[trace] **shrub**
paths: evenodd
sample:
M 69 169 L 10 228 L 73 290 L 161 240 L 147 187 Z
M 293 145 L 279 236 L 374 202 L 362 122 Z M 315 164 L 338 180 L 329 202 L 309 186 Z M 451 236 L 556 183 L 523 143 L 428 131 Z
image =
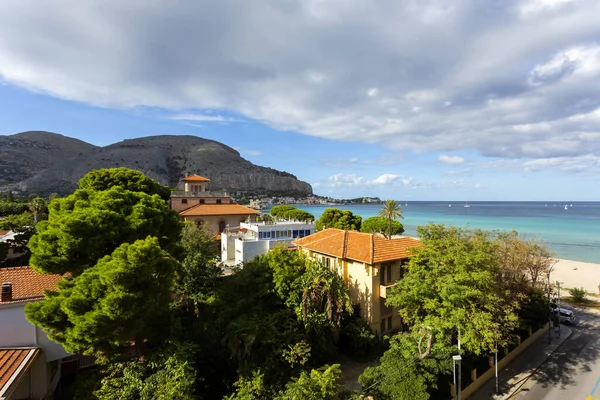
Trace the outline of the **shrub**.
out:
M 342 327 L 340 338 L 340 347 L 351 356 L 364 357 L 368 355 L 373 348 L 376 342 L 376 338 L 369 325 L 365 319 L 358 317 L 351 319 L 347 324 Z
M 586 298 L 586 294 L 587 294 L 584 288 L 571 288 L 573 289 L 569 289 L 569 292 L 574 302 L 584 302 Z

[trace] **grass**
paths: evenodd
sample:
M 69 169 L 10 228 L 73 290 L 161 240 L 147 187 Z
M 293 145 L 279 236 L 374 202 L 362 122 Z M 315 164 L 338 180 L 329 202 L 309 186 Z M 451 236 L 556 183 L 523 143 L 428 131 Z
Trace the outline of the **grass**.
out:
M 581 302 L 576 302 L 570 297 L 572 296 L 564 296 L 566 297 L 561 297 L 561 302 L 569 303 L 569 304 L 577 306 L 593 308 L 598 309 L 600 309 L 600 301 L 587 298 L 585 299 Z

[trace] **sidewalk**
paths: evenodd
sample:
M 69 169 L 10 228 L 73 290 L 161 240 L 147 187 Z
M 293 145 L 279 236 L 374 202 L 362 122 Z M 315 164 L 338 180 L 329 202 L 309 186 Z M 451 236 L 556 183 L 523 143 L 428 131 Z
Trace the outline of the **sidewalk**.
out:
M 571 327 L 561 325 L 561 336 L 559 339 L 556 332 L 551 331 L 551 343 L 548 345 L 548 334 L 543 335 L 535 342 L 514 359 L 508 366 L 503 369 L 498 371 L 498 378 L 499 394 L 495 394 L 495 377 L 493 377 L 476 392 L 469 396 L 469 400 L 487 400 L 491 399 L 498 400 L 510 399 L 512 395 L 516 394 L 521 387 L 535 371 L 572 333 Z

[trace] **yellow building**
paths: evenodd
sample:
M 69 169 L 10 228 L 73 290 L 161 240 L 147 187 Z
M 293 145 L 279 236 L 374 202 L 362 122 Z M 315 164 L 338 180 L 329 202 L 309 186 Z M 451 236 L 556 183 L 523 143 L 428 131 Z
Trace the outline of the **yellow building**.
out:
M 234 228 L 239 226 L 242 221 L 254 222 L 260 213 L 259 211 L 233 203 L 230 196 L 225 192 L 212 192 L 206 190 L 206 185 L 210 179 L 197 175 L 191 175 L 181 179 L 183 186 L 183 190 L 175 191 L 171 192 L 171 208 L 178 212 L 184 221 L 191 221 L 206 228 L 207 231 L 213 235 L 217 235 L 224 231 L 227 227 Z
M 402 328 L 402 321 L 396 310 L 385 305 L 388 290 L 396 284 L 398 280 L 402 278 L 404 271 L 403 265 L 407 262 L 412 248 L 421 246 L 420 242 L 416 239 L 405 237 L 394 239 L 389 239 L 373 234 L 329 228 L 303 238 L 295 240 L 293 243 L 310 258 L 321 261 L 339 273 L 347 284 L 352 302 L 360 305 L 361 316 L 366 319 L 374 332 L 383 333 Z

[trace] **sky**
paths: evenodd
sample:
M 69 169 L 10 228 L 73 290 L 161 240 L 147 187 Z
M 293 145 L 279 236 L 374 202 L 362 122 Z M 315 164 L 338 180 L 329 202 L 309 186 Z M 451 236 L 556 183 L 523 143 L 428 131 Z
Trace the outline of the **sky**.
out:
M 0 0 L 0 135 L 32 130 L 52 131 L 102 146 L 130 138 L 165 134 L 192 135 L 215 140 L 237 149 L 243 157 L 256 164 L 286 171 L 311 184 L 316 194 L 341 198 L 369 196 L 407 200 L 600 200 L 600 3 L 596 0 L 405 0 L 222 0 L 53 0 Z

